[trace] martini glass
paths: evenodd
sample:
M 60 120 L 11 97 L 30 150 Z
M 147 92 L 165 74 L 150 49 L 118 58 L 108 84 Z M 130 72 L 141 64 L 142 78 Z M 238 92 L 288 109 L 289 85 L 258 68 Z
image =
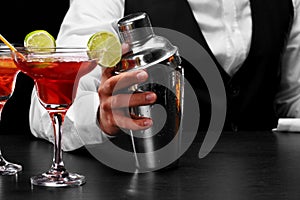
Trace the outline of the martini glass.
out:
M 0 119 L 1 117 L 1 112 L 5 104 L 11 96 L 13 92 L 17 75 L 19 70 L 18 69 L 14 63 L 13 59 L 12 58 L 10 49 L 5 47 L 4 45 L 0 45 Z M 22 166 L 17 164 L 12 163 L 5 160 L 0 149 L 0 174 L 3 175 L 13 175 L 22 170 Z
M 13 56 L 18 68 L 24 73 L 33 78 L 40 103 L 48 112 L 52 121 L 54 138 L 54 151 L 52 164 L 49 170 L 45 172 L 32 177 L 30 182 L 34 185 L 53 187 L 61 187 L 81 185 L 85 183 L 85 176 L 76 173 L 72 173 L 66 170 L 62 157 L 62 150 L 61 146 L 62 136 L 62 130 L 61 128 L 64 121 L 65 115 L 68 109 L 71 105 L 76 93 L 79 79 L 97 66 L 98 60 L 90 58 L 91 52 L 84 48 L 60 48 L 56 48 L 46 49 L 45 48 L 33 49 L 19 48 L 17 52 L 13 52 Z

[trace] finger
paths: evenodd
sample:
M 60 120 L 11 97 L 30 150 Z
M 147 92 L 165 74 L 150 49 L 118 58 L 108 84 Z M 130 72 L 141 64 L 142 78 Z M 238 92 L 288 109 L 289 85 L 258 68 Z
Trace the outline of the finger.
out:
M 125 43 L 122 43 L 122 47 L 121 45 L 122 49 L 122 53 L 123 55 L 129 52 L 130 51 L 130 47 L 129 44 Z
M 134 118 L 129 117 L 126 115 L 115 115 L 114 113 L 114 119 L 115 121 L 117 126 L 121 129 L 127 129 L 135 131 L 139 130 L 143 130 L 148 128 L 152 126 L 153 124 L 153 122 L 151 118 L 143 118 L 145 117 L 136 118 L 132 119 Z
M 110 97 L 106 103 L 111 105 L 102 105 L 105 107 L 112 109 L 126 108 L 140 106 L 154 104 L 157 98 L 156 94 L 152 92 L 143 92 L 143 93 L 123 94 L 114 95 Z
M 107 78 L 106 80 L 107 81 L 103 82 L 102 87 L 99 88 L 99 92 L 110 95 L 122 89 L 128 88 L 129 87 L 135 84 L 144 82 L 148 79 L 148 75 L 146 71 L 142 70 L 135 70 L 137 71 L 125 72 L 118 75 L 112 76 L 109 78 L 108 78 L 107 77 L 111 76 L 107 74 L 106 75 L 102 75 Z
M 99 121 L 100 126 L 102 130 L 106 133 L 110 135 L 115 135 L 119 134 L 119 130 L 121 129 L 132 130 L 143 130 L 148 128 L 152 126 L 153 122 L 152 119 L 143 117 L 134 118 L 128 113 L 124 112 L 124 110 L 120 109 L 119 109 L 112 112 L 105 113 L 107 112 L 102 113 L 102 117 Z M 101 111 L 100 114 L 101 116 Z
M 105 82 L 110 78 L 114 76 L 115 74 L 114 68 L 108 68 L 102 67 L 101 70 L 102 70 L 101 79 L 101 84 Z

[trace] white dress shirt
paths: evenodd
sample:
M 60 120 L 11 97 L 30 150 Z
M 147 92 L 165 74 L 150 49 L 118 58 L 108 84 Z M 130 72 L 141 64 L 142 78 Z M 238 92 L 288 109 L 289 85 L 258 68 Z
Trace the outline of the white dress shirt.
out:
M 196 20 L 197 21 L 210 48 L 218 61 L 224 69 L 229 75 L 233 75 L 243 63 L 249 52 L 252 34 L 252 24 L 250 4 L 249 0 L 188 0 Z M 82 46 L 86 47 L 88 40 L 92 34 L 101 30 L 108 30 L 116 33 L 115 29 L 116 21 L 124 16 L 124 6 L 125 0 L 73 0 L 62 24 L 57 39 L 57 46 Z M 101 72 L 100 68 L 96 68 L 90 73 L 81 79 L 77 93 L 76 99 L 68 112 L 63 129 L 63 141 L 62 146 L 65 151 L 73 150 L 86 144 L 101 143 L 106 139 L 107 135 L 101 131 L 97 122 L 97 111 L 99 104 L 99 99 L 97 91 L 100 82 Z M 300 19 L 299 15 L 300 11 L 299 4 L 300 0 L 293 0 L 294 8 L 294 21 L 289 38 L 283 60 L 281 89 L 277 95 L 277 100 L 279 111 L 289 117 L 300 117 L 300 36 Z M 30 112 L 30 124 L 32 133 L 37 137 L 43 138 L 53 142 L 53 135 L 50 120 L 47 113 L 40 105 L 36 97 L 36 92 L 33 90 Z

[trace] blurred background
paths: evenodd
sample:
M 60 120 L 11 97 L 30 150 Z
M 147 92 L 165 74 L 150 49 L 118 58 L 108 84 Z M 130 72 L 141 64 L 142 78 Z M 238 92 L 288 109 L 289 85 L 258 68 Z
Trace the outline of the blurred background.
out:
M 69 0 L 53 0 L 49 1 L 37 0 L 15 1 L 9 0 L 1 0 L 0 23 L 0 32 L 9 42 L 22 44 L 27 33 L 36 30 L 42 29 L 47 31 L 56 38 L 62 21 L 69 7 Z M 23 73 L 18 74 L 15 90 L 13 95 L 6 104 L 3 110 L 0 125 L 0 134 L 25 134 L 31 137 L 29 126 L 29 109 L 31 93 L 33 86 L 33 80 Z

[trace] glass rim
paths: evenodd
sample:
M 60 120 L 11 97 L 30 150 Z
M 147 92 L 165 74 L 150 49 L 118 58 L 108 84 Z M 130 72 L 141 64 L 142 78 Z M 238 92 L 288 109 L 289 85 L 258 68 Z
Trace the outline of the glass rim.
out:
M 40 54 L 40 55 L 44 54 L 48 54 L 65 53 L 79 53 L 88 52 L 92 52 L 103 51 L 101 50 L 90 50 L 86 47 L 83 47 L 71 46 L 69 47 L 53 47 L 49 48 L 43 47 L 40 48 L 36 47 L 32 48 L 31 46 L 30 48 L 24 47 L 15 47 L 17 51 L 17 52 L 27 54 Z

